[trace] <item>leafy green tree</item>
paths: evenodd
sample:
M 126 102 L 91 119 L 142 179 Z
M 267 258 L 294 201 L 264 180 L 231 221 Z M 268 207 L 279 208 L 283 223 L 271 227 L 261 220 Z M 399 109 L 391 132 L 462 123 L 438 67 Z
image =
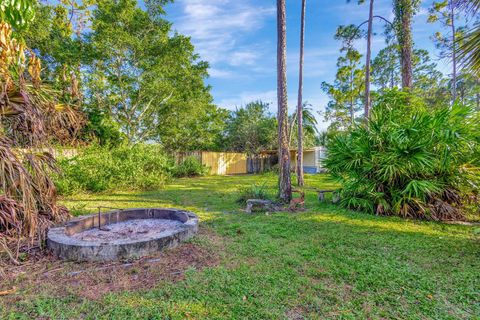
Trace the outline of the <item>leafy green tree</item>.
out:
M 442 32 L 437 31 L 434 36 L 434 41 L 437 48 L 440 49 L 440 56 L 443 58 L 448 58 L 452 63 L 452 99 L 454 102 L 457 98 L 457 58 L 456 54 L 458 42 L 458 39 L 461 38 L 461 29 L 457 26 L 457 21 L 460 17 L 460 13 L 457 0 L 453 0 L 434 1 L 429 11 L 430 13 L 428 20 L 430 23 L 439 22 L 442 26 L 451 29 L 445 34 L 440 33 Z
M 458 97 L 459 101 L 463 104 L 473 106 L 476 110 L 480 111 L 480 77 L 473 73 L 465 73 L 465 72 L 459 75 L 458 80 L 456 84 L 457 85 Z
M 374 59 L 372 65 L 372 81 L 380 91 L 397 87 L 401 84 L 400 69 L 400 64 L 398 50 L 396 45 L 388 45 L 388 46 L 380 50 L 377 55 Z
M 149 140 L 158 141 L 169 150 L 188 150 L 207 147 L 213 144 L 221 128 L 220 114 L 213 104 L 209 89 L 204 83 L 207 72 L 208 64 L 199 60 L 189 39 L 176 33 L 172 35 L 170 23 L 156 15 L 154 10 L 145 11 L 137 7 L 135 0 L 100 0 L 93 13 L 91 33 L 88 37 L 94 53 L 92 63 L 88 66 L 86 98 L 88 104 L 109 111 L 109 115 L 119 124 L 128 141 L 132 143 Z
M 361 64 L 362 55 L 354 48 L 353 44 L 354 40 L 362 36 L 354 25 L 350 25 L 339 27 L 334 38 L 343 42 L 340 51 L 344 54 L 337 59 L 337 68 L 336 78 L 333 84 L 329 84 L 325 82 L 322 83 L 322 90 L 327 93 L 331 99 L 326 108 L 325 117 L 326 121 L 331 121 L 331 127 L 337 130 L 344 130 L 355 122 L 355 113 L 360 110 L 363 105 L 364 75 L 364 69 Z
M 437 70 L 437 66 L 430 58 L 428 51 L 421 49 L 414 49 L 412 58 L 413 76 L 412 82 L 415 93 L 424 98 L 429 102 L 437 105 L 445 103 L 448 101 L 447 83 L 441 72 Z M 380 51 L 374 60 L 372 66 L 373 82 L 377 87 L 380 92 L 401 86 L 401 78 L 399 77 L 401 67 L 399 61 L 399 54 L 396 45 L 390 45 Z
M 30 23 L 34 20 L 35 16 L 35 12 L 34 7 L 36 0 L 2 0 L 0 3 L 0 22 L 4 22 L 7 23 L 16 29 L 21 29 L 26 27 Z
M 428 104 L 437 106 L 447 104 L 450 97 L 447 87 L 447 82 L 442 73 L 437 70 L 437 64 L 433 62 L 427 50 L 419 49 L 415 49 L 413 53 L 413 88 L 415 93 L 425 99 Z
M 373 31 L 374 8 L 374 0 L 369 0 L 369 13 L 368 20 L 362 23 L 359 27 L 366 23 L 368 27 L 366 36 L 367 38 L 367 42 L 365 70 L 365 94 L 364 117 L 368 121 L 369 114 L 371 105 L 371 95 L 370 88 L 371 78 L 370 80 L 371 74 L 371 46 Z M 366 2 L 365 0 L 358 0 L 358 4 L 362 4 Z M 386 21 L 383 17 L 376 16 L 378 17 Z M 352 0 L 347 0 L 348 3 Z
M 224 145 L 225 149 L 233 151 L 244 152 L 251 155 L 255 155 L 262 151 L 276 149 L 277 145 L 277 121 L 273 114 L 268 111 L 269 104 L 258 101 L 247 103 L 245 107 L 238 108 L 234 111 L 231 111 L 229 116 L 226 122 L 224 138 Z

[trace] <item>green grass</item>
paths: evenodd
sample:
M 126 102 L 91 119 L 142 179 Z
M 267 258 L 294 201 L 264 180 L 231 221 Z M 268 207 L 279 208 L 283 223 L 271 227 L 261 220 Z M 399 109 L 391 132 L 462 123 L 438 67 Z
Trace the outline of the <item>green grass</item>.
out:
M 0 312 L 0 318 L 92 319 L 361 319 L 480 319 L 480 245 L 472 227 L 371 216 L 347 211 L 332 205 L 318 203 L 314 192 L 307 192 L 307 211 L 300 213 L 259 214 L 249 215 L 241 212 L 235 202 L 238 188 L 265 181 L 273 195 L 277 179 L 272 175 L 258 176 L 212 177 L 178 180 L 161 191 L 138 193 L 130 192 L 96 195 L 79 195 L 62 201 L 77 214 L 91 212 L 96 206 L 131 207 L 180 207 L 194 211 L 200 216 L 203 225 L 223 239 L 224 244 L 219 265 L 199 271 L 192 268 L 187 271 L 185 280 L 178 282 L 159 282 L 153 290 L 112 293 L 95 302 L 75 295 L 57 296 L 38 294 L 35 299 L 20 299 Z M 307 176 L 307 185 L 326 189 L 335 185 L 326 175 Z M 197 241 L 207 247 L 209 242 Z

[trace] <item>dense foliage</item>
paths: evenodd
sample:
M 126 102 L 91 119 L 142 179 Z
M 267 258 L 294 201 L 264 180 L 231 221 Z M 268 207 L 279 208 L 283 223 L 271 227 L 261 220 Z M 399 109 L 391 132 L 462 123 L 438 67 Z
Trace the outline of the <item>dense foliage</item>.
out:
M 243 152 L 251 155 L 255 155 L 266 150 L 275 150 L 278 145 L 277 137 L 278 131 L 278 124 L 276 116 L 269 111 L 270 104 L 258 100 L 247 104 L 241 107 L 237 107 L 234 111 L 230 111 L 225 122 L 225 127 L 217 144 L 219 149 L 232 151 Z M 304 146 L 308 147 L 312 147 L 318 144 L 318 140 L 317 121 L 315 117 L 310 104 L 304 103 L 302 107 L 304 136 Z M 288 140 L 291 148 L 295 148 L 296 139 L 294 138 L 298 129 L 297 120 L 297 111 L 288 117 Z
M 72 194 L 80 192 L 100 192 L 108 190 L 147 190 L 160 189 L 173 177 L 190 177 L 204 175 L 210 170 L 200 163 L 196 158 L 188 157 L 177 165 L 160 145 L 137 144 L 132 146 L 124 145 L 113 148 L 94 146 L 80 149 L 78 155 L 71 157 L 65 157 L 58 162 L 62 173 L 56 177 L 56 184 L 61 194 Z
M 277 144 L 277 121 L 274 115 L 268 111 L 269 104 L 259 101 L 249 103 L 245 106 L 232 111 L 226 121 L 225 132 L 223 140 L 224 148 L 234 151 L 245 152 L 249 154 L 256 154 L 264 150 L 271 150 L 276 148 Z
M 64 90 L 69 87 L 64 83 L 71 79 L 78 82 L 82 108 L 89 118 L 89 122 L 84 131 L 84 140 L 93 140 L 104 145 L 118 145 L 122 139 L 132 144 L 137 142 L 156 141 L 169 151 L 179 150 L 210 149 L 214 147 L 224 123 L 224 113 L 212 103 L 210 88 L 204 82 L 208 74 L 208 63 L 199 59 L 189 38 L 173 31 L 171 24 L 165 19 L 163 7 L 168 1 L 160 0 L 148 1 L 141 9 L 135 0 L 73 0 L 75 1 L 39 2 L 36 6 L 36 18 L 30 27 L 18 33 L 38 55 L 46 67 L 43 71 L 45 79 L 54 84 L 57 89 Z
M 432 108 L 408 94 L 391 90 L 377 100 L 369 123 L 356 126 L 346 133 L 335 136 L 328 144 L 328 157 L 324 162 L 329 171 L 342 182 L 341 197 L 343 206 L 376 214 L 395 215 L 436 220 L 448 220 L 463 219 L 467 216 L 463 206 L 478 192 L 480 156 L 480 130 L 478 126 L 480 116 L 469 108 L 456 104 L 450 108 L 446 107 Z
M 56 190 L 50 175 L 56 170 L 54 158 L 45 148 L 50 143 L 73 143 L 83 123 L 83 118 L 74 105 L 62 103 L 61 95 L 49 86 L 41 82 L 40 74 L 41 64 L 37 56 L 15 39 L 10 25 L 1 21 L 4 17 L 0 16 L 0 188 L 0 233 L 9 236 L 32 240 L 36 237 L 41 239 L 48 225 L 62 221 L 68 216 L 68 210 L 56 204 Z M 7 246 L 2 239 L 0 245 Z M 17 257 L 11 257 L 15 261 Z
M 134 146 L 122 146 L 112 149 L 94 146 L 81 150 L 77 156 L 70 158 L 60 160 L 59 164 L 62 170 L 62 174 L 56 182 L 60 193 L 65 194 L 70 194 L 81 191 L 97 192 L 116 189 L 138 189 L 145 190 L 164 187 L 163 186 L 168 178 L 172 163 L 159 146 L 154 146 L 138 144 Z
M 175 177 L 191 177 L 207 175 L 210 171 L 210 168 L 202 164 L 197 158 L 193 156 L 187 157 L 181 162 L 172 169 L 172 175 Z

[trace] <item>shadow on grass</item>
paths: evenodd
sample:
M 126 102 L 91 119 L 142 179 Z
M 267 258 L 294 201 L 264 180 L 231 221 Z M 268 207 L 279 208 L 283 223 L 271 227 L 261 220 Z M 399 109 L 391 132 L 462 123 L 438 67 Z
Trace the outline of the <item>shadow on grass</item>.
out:
M 108 295 L 98 303 L 74 298 L 39 296 L 34 303 L 25 302 L 32 316 L 58 318 L 187 318 L 249 319 L 286 318 L 294 310 L 303 318 L 405 318 L 416 319 L 471 318 L 480 313 L 478 272 L 480 268 L 479 243 L 472 236 L 472 228 L 428 222 L 402 220 L 394 217 L 379 217 L 353 212 L 328 204 L 319 204 L 314 192 L 307 191 L 307 211 L 300 213 L 252 214 L 240 213 L 236 200 L 238 187 L 266 182 L 272 194 L 276 185 L 276 176 L 214 177 L 177 180 L 163 190 L 150 192 L 116 192 L 112 194 L 84 195 L 63 199 L 67 206 L 83 205 L 85 212 L 103 204 L 114 207 L 145 206 L 164 206 L 185 208 L 197 213 L 224 245 L 218 266 L 186 272 L 184 281 L 176 283 L 160 282 L 147 292 L 125 292 Z M 307 176 L 308 185 L 320 188 L 333 188 L 333 183 L 324 176 Z M 224 214 L 225 210 L 239 214 Z

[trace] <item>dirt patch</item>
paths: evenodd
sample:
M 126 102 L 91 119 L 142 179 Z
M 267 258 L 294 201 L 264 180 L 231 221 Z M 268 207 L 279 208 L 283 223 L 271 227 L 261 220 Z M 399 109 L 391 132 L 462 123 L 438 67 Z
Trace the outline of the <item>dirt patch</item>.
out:
M 303 320 L 307 318 L 304 316 L 305 312 L 305 310 L 299 307 L 295 307 L 297 308 L 289 309 L 285 312 L 285 315 L 286 319 L 291 320 Z
M 193 268 L 197 270 L 218 265 L 223 247 L 224 239 L 219 237 L 211 230 L 201 227 L 197 236 L 189 242 L 184 243 L 173 249 L 167 250 L 154 255 L 137 260 L 111 263 L 73 262 L 62 262 L 47 254 L 33 257 L 21 266 L 12 266 L 5 269 L 5 277 L 0 282 L 0 291 L 15 289 L 16 293 L 3 296 L 2 300 L 6 305 L 28 299 L 41 293 L 53 296 L 63 296 L 71 294 L 89 299 L 100 299 L 106 294 L 111 292 L 144 290 L 157 286 L 164 281 L 178 281 L 183 279 L 186 270 Z

